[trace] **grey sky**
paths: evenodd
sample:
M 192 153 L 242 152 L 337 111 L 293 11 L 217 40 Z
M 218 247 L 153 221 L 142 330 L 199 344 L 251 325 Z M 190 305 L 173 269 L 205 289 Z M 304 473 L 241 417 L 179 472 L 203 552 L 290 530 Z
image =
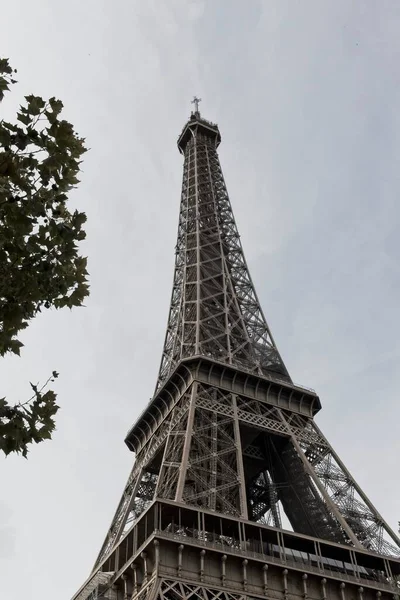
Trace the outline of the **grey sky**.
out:
M 9 118 L 25 93 L 62 98 L 67 116 L 89 143 L 81 184 L 72 201 L 88 214 L 88 238 L 83 251 L 88 255 L 92 294 L 85 309 L 42 314 L 26 331 L 22 358 L 10 357 L 1 362 L 1 393 L 11 400 L 26 399 L 30 381 L 43 381 L 54 368 L 61 373 L 56 385 L 62 407 L 54 440 L 33 448 L 27 461 L 14 455 L 1 462 L 0 529 L 0 563 L 1 595 L 10 600 L 26 597 L 33 600 L 68 599 L 89 574 L 123 489 L 133 458 L 123 443 L 125 433 L 153 393 L 162 348 L 171 288 L 182 162 L 174 143 L 190 111 L 190 97 L 199 94 L 203 116 L 218 123 L 222 131 L 221 162 L 250 269 L 273 335 L 294 380 L 319 391 L 324 409 L 316 420 L 361 485 L 393 528 L 400 517 L 399 451 L 400 383 L 399 254 L 400 6 L 397 0 L 263 0 L 178 0 L 106 1 L 14 0 L 3 7 L 0 26 L 1 54 L 10 58 L 20 81 L 1 109 Z

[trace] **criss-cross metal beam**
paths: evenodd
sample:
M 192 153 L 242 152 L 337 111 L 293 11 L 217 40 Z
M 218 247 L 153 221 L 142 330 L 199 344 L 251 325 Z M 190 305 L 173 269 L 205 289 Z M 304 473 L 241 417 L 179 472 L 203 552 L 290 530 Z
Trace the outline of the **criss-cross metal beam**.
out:
M 258 374 L 274 373 L 290 381 L 289 375 L 273 339 L 257 297 L 246 263 L 218 157 L 217 148 L 219 137 L 218 128 L 201 119 L 196 119 L 188 124 L 187 130 L 178 143 L 184 155 L 183 180 L 171 306 L 157 387 L 159 388 L 181 359 L 194 355 L 208 356 Z

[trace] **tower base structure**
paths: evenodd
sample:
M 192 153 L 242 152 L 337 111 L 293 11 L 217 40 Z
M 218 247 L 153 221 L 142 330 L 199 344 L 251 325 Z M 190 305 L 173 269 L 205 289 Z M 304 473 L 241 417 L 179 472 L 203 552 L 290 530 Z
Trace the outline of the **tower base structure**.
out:
M 152 600 L 158 598 L 165 600 L 247 600 L 258 598 L 284 600 L 399 600 L 400 561 L 396 559 L 264 525 L 201 510 L 165 500 L 154 502 L 142 515 L 75 597 L 75 600 Z
M 315 392 L 275 378 L 261 378 L 202 357 L 194 357 L 181 363 L 129 432 L 125 442 L 136 452 L 136 460 L 122 498 L 91 576 L 75 596 L 74 600 L 145 600 L 241 600 L 260 598 L 283 600 L 400 600 L 400 559 L 390 553 L 396 549 L 384 541 L 384 525 L 368 500 L 357 496 L 357 485 L 342 464 L 314 422 L 313 416 L 321 407 Z M 284 530 L 279 520 L 279 501 L 302 533 Z M 346 529 L 352 534 L 347 522 L 351 523 L 368 548 L 346 536 Z M 269 438 L 280 440 L 273 442 L 281 454 L 270 454 Z M 270 464 L 271 459 L 285 461 L 286 471 Z M 271 474 L 270 480 L 260 478 L 259 473 Z M 279 481 L 272 481 L 278 473 Z

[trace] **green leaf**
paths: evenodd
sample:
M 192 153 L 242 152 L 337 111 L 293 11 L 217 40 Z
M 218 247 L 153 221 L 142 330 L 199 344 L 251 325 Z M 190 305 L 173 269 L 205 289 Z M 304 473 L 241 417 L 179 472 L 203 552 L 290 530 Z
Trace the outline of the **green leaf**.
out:
M 73 224 L 75 228 L 80 229 L 84 222 L 85 223 L 86 222 L 87 218 L 85 213 L 80 213 L 76 211 L 75 212 L 73 216 Z
M 0 90 L 3 91 L 9 91 L 9 88 L 8 83 L 6 79 L 2 77 L 0 77 Z
M 69 197 L 65 194 L 60 194 L 56 196 L 55 195 L 54 201 L 57 202 L 65 202 L 68 198 Z
M 26 149 L 27 145 L 29 144 L 29 140 L 26 134 L 23 135 L 18 135 L 16 136 L 15 145 L 16 145 L 18 149 L 22 151 Z
M 9 64 L 9 60 L 5 58 L 1 58 L 3 59 L 0 59 L 0 73 L 12 74 L 12 69 Z
M 45 106 L 45 101 L 40 97 L 32 95 L 24 97 L 28 103 L 27 109 L 29 113 L 30 114 L 35 116 L 39 115 L 41 111 Z
M 57 115 L 53 112 L 46 110 L 44 113 L 48 120 L 51 125 L 55 123 L 57 120 Z
M 0 143 L 3 147 L 7 147 L 11 145 L 11 135 L 9 131 L 4 127 L 2 127 L 3 123 L 0 123 Z
M 86 270 L 87 266 L 87 257 L 78 257 L 75 261 L 75 267 L 78 269 L 76 270 L 82 271 Z
M 28 125 L 30 124 L 32 120 L 30 116 L 22 114 L 23 113 L 17 113 L 17 119 L 21 122 L 26 125 Z
M 63 108 L 63 103 L 59 100 L 58 100 L 53 97 L 54 98 L 50 98 L 49 102 L 50 106 L 51 107 L 53 112 L 56 116 L 60 114 Z
M 53 438 L 52 437 L 52 431 L 49 429 L 44 427 L 40 429 L 39 434 L 39 435 L 41 439 L 40 441 Z
M 20 356 L 20 350 L 24 345 L 24 344 L 17 340 L 13 339 L 9 342 L 9 351 Z
M 8 122 L 3 121 L 2 120 L 1 125 L 11 131 L 16 132 L 20 129 L 19 127 L 15 125 Z M 22 132 L 22 129 L 21 130 Z

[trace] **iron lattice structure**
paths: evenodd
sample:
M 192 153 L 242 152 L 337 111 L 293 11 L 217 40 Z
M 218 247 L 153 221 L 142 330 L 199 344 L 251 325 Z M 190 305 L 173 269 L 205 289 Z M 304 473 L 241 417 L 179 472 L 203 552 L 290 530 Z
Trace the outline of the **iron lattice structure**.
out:
M 241 600 L 253 595 L 287 599 L 289 593 L 307 600 L 308 596 L 325 600 L 328 595 L 347 600 L 343 580 L 351 582 L 350 600 L 357 590 L 359 600 L 372 594 L 398 595 L 400 541 L 366 496 L 313 420 L 321 405 L 316 393 L 293 383 L 278 351 L 258 301 L 241 246 L 217 152 L 221 137 L 217 126 L 201 118 L 196 109 L 177 142 L 184 159 L 183 180 L 172 296 L 162 359 L 154 397 L 125 439 L 137 457 L 91 576 L 75 596 L 75 600 L 157 598 L 165 600 Z M 293 534 L 282 529 L 283 518 L 290 522 Z
M 274 373 L 286 380 L 290 380 L 287 370 L 280 356 L 262 311 L 248 270 L 224 180 L 217 152 L 220 136 L 217 126 L 195 118 L 186 127 L 179 141 L 179 147 L 184 155 L 184 167 L 172 297 L 168 323 L 158 382 L 160 387 L 182 358 L 197 355 L 202 355 L 262 375 Z

